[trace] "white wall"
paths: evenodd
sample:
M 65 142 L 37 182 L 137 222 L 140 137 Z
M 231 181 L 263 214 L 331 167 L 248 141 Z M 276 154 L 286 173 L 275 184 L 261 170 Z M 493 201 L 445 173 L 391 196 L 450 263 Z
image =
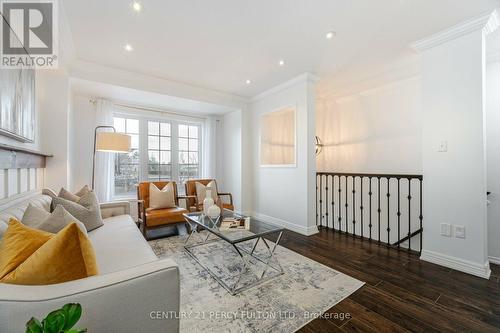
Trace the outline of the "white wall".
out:
M 487 153 L 487 190 L 493 193 L 487 198 L 491 201 L 488 207 L 488 254 L 491 261 L 500 264 L 500 169 L 500 70 L 500 61 L 488 64 L 486 71 L 486 92 L 487 103 L 486 110 L 486 125 L 487 135 L 486 139 Z
M 69 157 L 68 159 L 69 150 L 68 135 L 70 135 L 69 126 L 70 91 L 69 78 L 65 73 L 53 70 L 46 70 L 39 77 L 41 88 L 38 96 L 40 105 L 40 111 L 39 115 L 40 119 L 41 145 L 41 150 L 46 153 L 55 155 L 48 159 L 45 175 L 45 186 L 58 191 L 61 187 L 67 187 L 69 179 Z
M 316 125 L 317 133 L 324 145 L 322 152 L 317 158 L 317 167 L 319 171 L 326 171 L 364 173 L 393 173 L 422 174 L 422 135 L 421 96 L 420 77 L 412 78 L 383 85 L 348 96 L 338 97 L 326 97 L 319 100 L 317 106 L 317 118 Z
M 309 75 L 304 75 L 273 89 L 258 97 L 252 104 L 249 110 L 250 116 L 249 123 L 244 122 L 244 126 L 251 128 L 251 136 L 244 139 L 251 140 L 252 154 L 250 159 L 244 157 L 243 164 L 252 163 L 253 167 L 252 175 L 253 183 L 253 215 L 280 224 L 290 229 L 305 234 L 311 234 L 316 232 L 314 207 L 315 175 L 315 166 L 314 143 L 315 130 L 314 85 Z M 259 167 L 259 130 L 260 116 L 264 113 L 276 110 L 288 106 L 295 106 L 297 114 L 297 167 Z
M 441 39 L 439 43 L 423 50 L 423 58 L 423 152 L 424 192 L 424 248 L 422 259 L 465 271 L 487 278 L 490 274 L 487 255 L 486 182 L 485 148 L 483 83 L 484 77 L 484 37 L 480 27 L 478 29 L 454 38 Z M 466 238 L 447 237 L 440 234 L 441 223 L 464 226 Z M 442 141 L 447 141 L 448 148 L 447 152 L 439 152 L 439 147 Z
M 71 135 L 73 139 L 71 143 L 71 150 L 75 152 L 70 160 L 71 170 L 72 170 L 71 179 L 71 184 L 70 188 L 74 191 L 80 189 L 82 186 L 91 184 L 92 170 L 93 146 L 93 140 L 96 117 L 96 108 L 95 103 L 90 103 L 91 97 L 75 94 L 73 96 Z
M 242 127 L 242 115 L 241 111 L 237 111 L 226 114 L 222 118 L 222 123 L 220 127 L 221 149 L 217 150 L 220 163 L 217 171 L 219 182 L 219 192 L 232 192 L 235 208 L 236 210 L 241 211 L 242 209 L 242 145 L 241 131 Z

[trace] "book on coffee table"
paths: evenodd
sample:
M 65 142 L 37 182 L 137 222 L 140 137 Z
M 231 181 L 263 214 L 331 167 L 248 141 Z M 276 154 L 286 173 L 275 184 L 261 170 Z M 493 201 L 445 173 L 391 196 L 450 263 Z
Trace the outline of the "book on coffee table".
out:
M 249 230 L 250 226 L 250 222 L 249 219 L 241 218 L 237 218 L 227 217 L 223 219 L 219 228 L 219 230 Z

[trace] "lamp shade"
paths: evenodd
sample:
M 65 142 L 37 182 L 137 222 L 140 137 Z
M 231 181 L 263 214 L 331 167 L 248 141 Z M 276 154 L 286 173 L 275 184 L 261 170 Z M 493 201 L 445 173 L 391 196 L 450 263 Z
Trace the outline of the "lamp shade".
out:
M 125 134 L 110 132 L 98 132 L 96 138 L 96 150 L 103 152 L 111 152 L 126 153 L 130 152 L 131 146 L 131 137 Z

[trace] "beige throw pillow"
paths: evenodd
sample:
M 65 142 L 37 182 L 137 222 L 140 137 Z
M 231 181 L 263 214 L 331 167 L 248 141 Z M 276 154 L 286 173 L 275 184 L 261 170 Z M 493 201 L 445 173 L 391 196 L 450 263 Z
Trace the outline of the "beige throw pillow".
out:
M 61 188 L 61 189 L 58 196 L 61 198 L 75 202 L 78 202 L 80 198 L 87 194 L 91 192 L 90 188 L 86 185 L 84 187 L 74 194 L 70 192 L 64 188 Z
M 206 186 L 199 182 L 195 182 L 196 188 L 196 192 L 197 196 L 198 204 L 203 204 L 203 202 L 206 197 L 206 192 L 209 188 L 211 191 L 211 196 L 215 203 L 216 202 L 217 202 L 218 197 L 217 193 L 216 182 L 213 180 L 206 185 Z
M 149 193 L 150 191 L 149 204 L 149 208 L 154 209 L 171 208 L 175 207 L 175 199 L 173 183 L 169 182 L 161 191 L 154 183 L 150 183 Z
M 93 191 L 91 191 L 84 195 L 76 202 L 59 197 L 53 198 L 52 203 L 53 208 L 59 205 L 63 206 L 66 210 L 78 220 L 82 222 L 85 226 L 88 232 L 89 231 L 93 230 L 103 225 L 103 223 L 99 203 L 97 197 Z
M 52 233 L 56 233 L 63 229 L 68 225 L 74 222 L 81 229 L 84 234 L 88 234 L 84 224 L 71 215 L 65 208 L 59 205 L 55 207 L 54 211 L 51 213 L 41 208 L 29 204 L 22 218 L 22 223 L 27 226 L 36 229 Z

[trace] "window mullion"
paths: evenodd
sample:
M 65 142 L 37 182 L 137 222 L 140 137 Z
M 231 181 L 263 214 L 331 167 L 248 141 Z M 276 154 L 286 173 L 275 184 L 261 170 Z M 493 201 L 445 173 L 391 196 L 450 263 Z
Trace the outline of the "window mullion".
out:
M 148 162 L 149 158 L 148 149 L 148 124 L 147 119 L 140 119 L 139 143 L 139 150 L 140 148 L 139 155 L 140 159 L 139 174 L 140 181 L 146 181 L 148 178 Z
M 176 182 L 177 183 L 179 183 L 179 160 L 178 137 L 178 123 L 172 120 L 171 125 L 171 147 L 172 175 L 172 180 Z

